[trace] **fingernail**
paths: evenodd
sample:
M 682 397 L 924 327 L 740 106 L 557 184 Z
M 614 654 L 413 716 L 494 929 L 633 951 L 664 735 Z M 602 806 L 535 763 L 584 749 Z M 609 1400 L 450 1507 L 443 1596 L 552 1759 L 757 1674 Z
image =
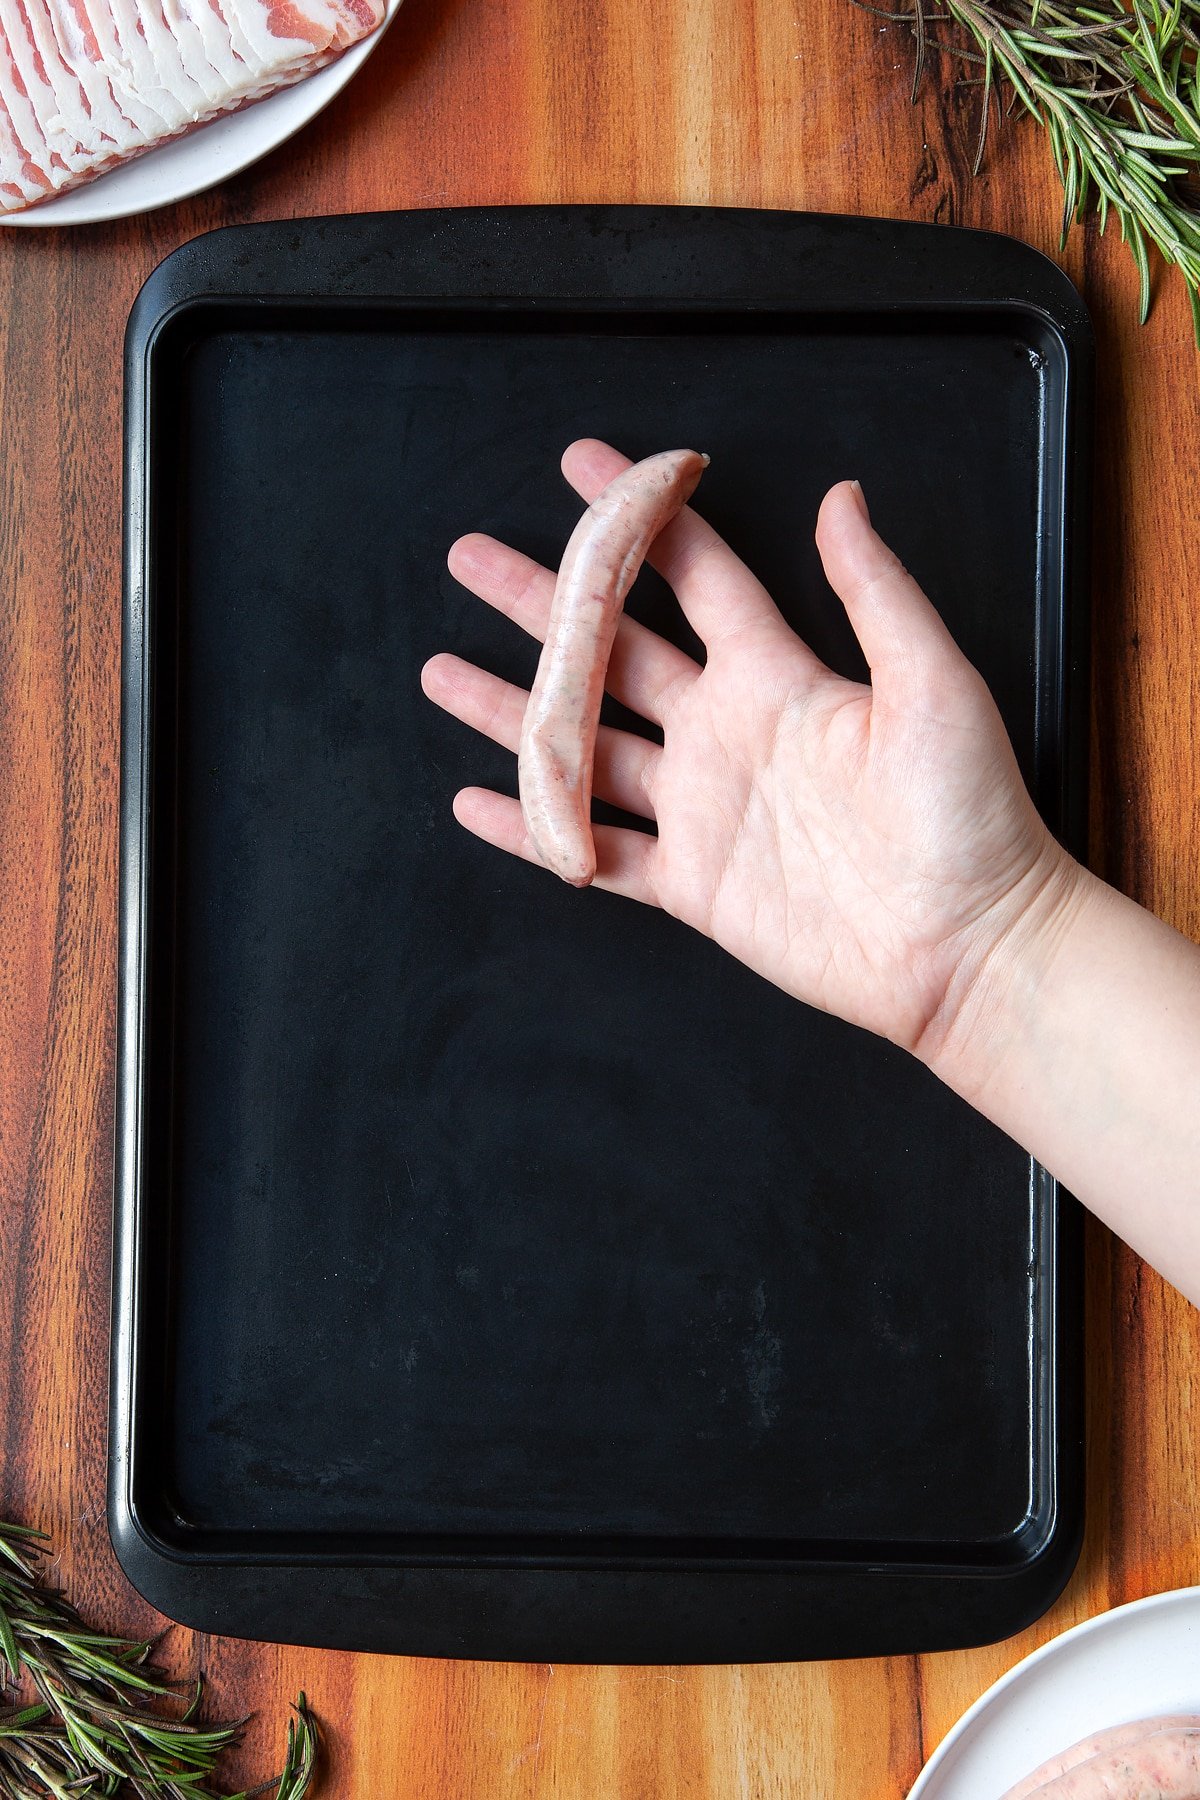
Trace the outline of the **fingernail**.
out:
M 870 514 L 861 483 L 853 479 L 850 484 L 857 506 L 865 522 L 870 523 Z

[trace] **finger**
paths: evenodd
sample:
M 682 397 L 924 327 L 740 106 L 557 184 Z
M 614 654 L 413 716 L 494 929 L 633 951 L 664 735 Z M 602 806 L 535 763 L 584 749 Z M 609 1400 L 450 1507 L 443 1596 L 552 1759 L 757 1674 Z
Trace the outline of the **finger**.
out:
M 872 527 L 861 488 L 857 482 L 841 482 L 826 495 L 819 512 L 816 540 L 827 578 L 842 601 L 872 673 L 876 688 L 926 686 L 932 674 L 973 673 L 932 603 Z
M 450 572 L 463 586 L 510 618 L 539 642 L 544 640 L 556 579 L 548 570 L 516 550 L 482 534 L 470 534 L 454 542 L 447 557 Z M 625 615 L 620 621 L 606 679 L 606 688 L 623 706 L 662 725 L 675 699 L 699 676 L 698 666 L 685 652 Z
M 600 825 L 592 827 L 598 859 L 594 886 L 651 905 L 657 904 L 651 877 L 651 864 L 658 839 L 635 830 Z M 541 867 L 540 860 L 527 831 L 518 800 L 484 789 L 467 787 L 454 796 L 453 809 L 457 821 L 486 842 Z
M 766 589 L 712 527 L 690 507 L 685 507 L 661 532 L 650 549 L 648 561 L 668 581 L 692 627 L 708 646 L 751 627 L 788 629 Z M 598 439 L 580 439 L 569 446 L 562 459 L 563 474 L 589 504 L 613 478 L 630 466 L 630 459 Z
M 420 674 L 425 694 L 449 714 L 515 754 L 518 749 L 528 695 L 526 691 L 447 652 L 427 661 Z M 654 817 L 648 795 L 654 766 L 662 753 L 657 746 L 630 733 L 602 726 L 597 735 L 593 789 L 599 798 L 639 817 Z

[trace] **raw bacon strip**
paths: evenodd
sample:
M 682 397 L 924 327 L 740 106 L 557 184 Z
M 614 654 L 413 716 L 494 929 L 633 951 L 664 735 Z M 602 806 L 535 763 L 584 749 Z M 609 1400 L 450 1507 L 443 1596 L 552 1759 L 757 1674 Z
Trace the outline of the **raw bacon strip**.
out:
M 149 143 L 184 122 L 178 106 L 163 93 L 144 37 L 137 30 L 132 8 L 106 4 L 106 0 L 71 0 L 89 55 L 102 66 L 115 101 Z
M 90 179 L 145 151 L 304 78 L 382 23 L 385 0 L 0 0 L 0 212 L 19 210 Z
M 99 56 L 93 31 L 82 23 L 69 0 L 19 0 L 29 17 L 40 28 L 44 22 L 64 70 L 72 77 L 82 95 L 91 123 L 115 153 L 127 154 L 141 147 L 146 140 L 144 134 L 118 102 Z
M 232 9 L 222 6 L 222 0 L 208 0 L 208 11 L 216 16 L 221 34 L 227 34 L 231 50 L 235 57 L 247 67 L 257 69 L 261 67 L 261 59 L 255 54 Z
M 184 67 L 209 96 L 211 106 L 224 111 L 245 97 L 258 96 L 267 82 L 272 88 L 278 84 L 278 77 L 304 63 L 307 74 L 314 45 L 307 39 L 272 38 L 267 54 L 257 54 L 243 32 L 239 34 L 247 50 L 235 52 L 228 28 L 222 34 L 215 31 L 216 16 L 206 0 L 158 0 L 165 20 L 179 48 Z
M 186 20 L 173 0 L 148 0 L 148 4 L 140 9 L 144 15 L 154 14 L 166 37 L 187 81 L 200 97 L 193 105 L 193 113 L 207 111 L 220 103 L 225 85 L 205 55 L 199 36 L 191 22 Z
M 254 52 L 250 47 L 250 41 L 232 13 L 227 13 L 221 4 L 221 0 L 209 0 L 209 12 L 217 14 L 221 31 L 228 32 L 228 45 L 236 57 L 249 68 L 254 68 L 257 63 Z
M 314 51 L 324 52 L 329 40 L 319 25 L 314 40 L 272 37 L 260 54 L 250 44 L 247 58 L 234 57 L 230 48 L 226 75 L 222 78 L 208 54 L 199 27 L 187 9 L 187 0 L 139 0 L 139 5 L 158 5 L 179 51 L 184 70 L 207 94 L 206 118 L 216 111 L 227 111 L 280 85 L 281 78 L 295 70 L 312 72 Z M 326 0 L 307 0 L 307 11 L 311 13 Z
M 0 0 L 0 106 L 8 91 L 19 108 L 24 94 L 21 71 L 6 54 L 8 43 L 22 42 L 22 61 L 37 89 L 37 103 L 24 99 L 24 135 L 0 118 L 0 212 L 19 210 L 92 179 L 131 158 L 301 80 L 336 58 L 349 43 L 348 5 L 358 8 L 357 36 L 363 36 L 362 15 L 383 22 L 381 0 Z M 188 12 L 177 38 L 168 23 L 170 5 Z M 215 105 L 211 73 L 224 75 Z M 211 15 L 199 20 L 203 4 Z
M 0 205 L 7 210 L 34 203 L 53 192 L 53 185 L 46 172 L 32 163 L 25 147 L 17 137 L 4 97 L 0 92 Z M 0 64 L 8 58 L 2 57 Z
M 101 0 L 59 0 L 71 10 L 74 32 L 89 63 L 98 67 L 115 104 L 141 135 L 143 141 L 149 141 L 160 135 L 167 122 L 162 111 L 155 105 L 151 94 L 140 92 L 136 81 L 130 79 L 132 70 L 129 58 L 119 40 L 113 11 Z
M 327 0 L 222 0 L 228 14 L 236 19 L 253 53 L 261 59 L 264 67 L 277 66 L 282 59 L 291 62 L 327 50 L 336 39 L 336 23 Z
M 176 42 L 170 31 L 158 0 L 133 0 L 138 29 L 148 43 L 160 83 L 176 102 L 182 113 L 182 123 L 193 123 L 206 114 L 211 102 L 185 67 Z
M 312 53 L 326 49 L 333 34 L 326 35 L 323 20 L 314 38 L 272 37 L 264 51 L 256 53 L 252 42 L 242 33 L 248 51 L 234 56 L 228 31 L 223 54 L 215 42 L 205 43 L 216 36 L 212 29 L 213 13 L 203 0 L 160 0 L 165 18 L 180 47 L 185 66 L 198 82 L 203 80 L 203 66 L 208 66 L 216 85 L 210 96 L 213 104 L 226 110 L 240 99 L 259 96 L 267 82 L 274 88 L 280 76 L 303 64 L 309 73 Z M 314 12 L 314 0 L 307 0 L 306 11 Z M 226 0 L 226 8 L 232 11 L 231 0 Z
M 169 82 L 171 70 L 157 59 L 153 40 L 142 25 L 136 0 L 86 0 L 91 16 L 109 11 L 121 53 L 114 63 L 110 49 L 106 59 L 113 71 L 114 82 L 130 88 L 163 119 L 163 133 L 170 136 L 192 123 L 194 110 L 189 96 L 182 97 Z
M 99 141 L 84 107 L 78 84 L 62 66 L 52 39 L 44 55 L 20 0 L 0 0 L 0 30 L 5 46 L 4 64 L 20 87 L 21 97 L 10 91 L 5 96 L 16 132 L 31 160 L 49 174 L 49 159 L 56 153 L 70 173 L 89 168 Z
M 254 70 L 233 44 L 228 29 L 224 27 L 218 14 L 208 0 L 172 0 L 187 28 L 197 39 L 208 64 L 220 78 L 227 92 L 241 85 Z
M 4 110 L 6 125 L 5 179 L 10 185 L 14 180 L 25 195 L 22 204 L 29 204 L 64 185 L 70 174 L 62 158 L 47 154 L 45 140 L 18 65 L 12 58 L 6 39 L 0 42 L 0 102 Z M 81 159 L 81 166 L 86 166 L 86 159 Z
M 58 150 L 71 167 L 80 153 L 106 154 L 111 147 L 93 120 L 80 84 L 63 62 L 45 8 L 26 0 L 0 0 L 0 13 L 14 17 L 10 43 L 26 83 L 31 103 L 48 149 Z
M 334 6 L 339 19 L 338 43 L 345 46 L 372 31 L 382 22 L 384 7 L 376 0 L 334 0 Z

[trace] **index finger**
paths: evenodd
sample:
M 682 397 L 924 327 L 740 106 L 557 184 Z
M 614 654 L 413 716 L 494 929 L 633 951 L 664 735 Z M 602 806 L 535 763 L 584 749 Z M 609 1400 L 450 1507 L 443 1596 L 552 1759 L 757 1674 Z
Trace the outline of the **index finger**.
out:
M 686 506 L 657 537 L 647 559 L 671 586 L 687 619 L 703 642 L 708 645 L 752 626 L 778 624 L 787 629 L 769 593 L 716 531 L 691 508 Z M 631 466 L 631 460 L 598 439 L 579 439 L 569 446 L 562 457 L 562 469 L 567 480 L 589 504 L 615 477 Z

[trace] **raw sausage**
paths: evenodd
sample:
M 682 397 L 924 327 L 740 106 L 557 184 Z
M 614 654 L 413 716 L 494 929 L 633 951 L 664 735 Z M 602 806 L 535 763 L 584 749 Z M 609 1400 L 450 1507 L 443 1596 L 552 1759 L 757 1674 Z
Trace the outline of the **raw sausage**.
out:
M 1200 1729 L 1176 1726 L 1156 1730 L 1154 1720 L 1145 1722 L 1142 1735 L 1120 1747 L 1111 1747 L 1067 1768 L 1029 1792 L 1029 1800 L 1200 1800 Z
M 1135 1721 L 1109 1728 L 1084 1739 L 1049 1759 L 1005 1794 L 1002 1800 L 1028 1800 L 1049 1782 L 1077 1766 L 1098 1756 L 1129 1748 L 1152 1734 L 1176 1728 L 1200 1730 L 1200 1714 L 1158 1716 Z
M 693 450 L 663 452 L 637 463 L 615 478 L 591 504 L 568 541 L 557 579 L 546 637 L 522 726 L 518 762 L 520 800 L 527 829 L 544 865 L 570 884 L 585 888 L 595 876 L 596 860 L 590 818 L 592 774 L 600 708 L 609 659 L 624 601 L 653 540 L 691 496 L 709 459 Z

